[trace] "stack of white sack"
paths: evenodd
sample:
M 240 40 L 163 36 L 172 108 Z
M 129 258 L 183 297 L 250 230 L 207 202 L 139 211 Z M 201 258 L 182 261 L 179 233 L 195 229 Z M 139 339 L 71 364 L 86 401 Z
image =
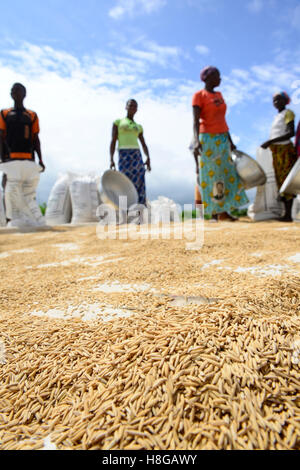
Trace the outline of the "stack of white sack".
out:
M 98 187 L 100 183 L 100 178 L 93 174 L 87 175 L 79 175 L 73 178 L 70 184 L 70 191 L 72 207 L 72 224 L 75 225 L 98 222 L 99 218 L 97 216 L 97 209 L 100 204 L 100 199 Z
M 6 226 L 6 219 L 4 206 L 3 199 L 3 193 L 1 189 L 0 190 L 0 227 L 2 227 Z M 0 174 L 0 178 L 1 180 L 1 176 Z
M 100 205 L 100 199 L 98 187 L 100 178 L 93 174 L 81 175 L 69 172 L 65 174 L 60 174 L 50 193 L 47 205 L 46 214 L 46 218 L 47 224 L 52 226 L 68 224 L 77 225 L 88 223 L 93 223 L 99 220 L 96 214 L 98 206 Z
M 58 178 L 51 191 L 48 200 L 46 212 L 46 219 L 47 225 L 53 226 L 60 225 L 68 224 L 71 222 L 72 214 L 72 206 L 70 192 L 70 183 L 74 175 L 70 173 L 60 174 L 59 173 Z
M 174 201 L 163 196 L 159 196 L 158 199 L 147 204 L 150 206 L 151 223 L 153 224 L 163 222 L 161 223 L 180 222 L 181 220 L 181 210 L 180 206 L 175 203 Z
M 292 210 L 292 217 L 295 222 L 300 222 L 300 195 L 298 195 L 297 198 L 294 199 Z
M 260 221 L 277 218 L 283 216 L 284 207 L 283 203 L 279 199 L 279 190 L 277 186 L 273 164 L 273 158 L 270 149 L 264 149 L 260 147 L 257 150 L 257 154 L 256 159 L 266 174 L 267 180 L 265 185 L 257 187 L 256 197 L 255 198 L 254 203 L 249 206 L 248 215 L 253 221 Z
M 18 161 L 9 162 L 1 163 L 1 169 L 7 176 L 7 181 L 5 189 L 5 199 L 6 217 L 11 220 L 7 226 L 19 228 L 30 226 L 31 227 L 39 227 L 45 225 L 45 219 L 41 212 L 36 200 L 36 192 L 40 177 L 41 167 L 33 162 L 31 161 L 23 161 L 21 166 Z

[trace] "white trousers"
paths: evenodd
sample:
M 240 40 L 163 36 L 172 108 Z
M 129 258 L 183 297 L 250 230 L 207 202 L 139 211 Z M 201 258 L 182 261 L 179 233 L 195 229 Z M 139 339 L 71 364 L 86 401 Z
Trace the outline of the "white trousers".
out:
M 11 226 L 27 226 L 25 225 L 37 226 L 44 225 L 44 218 L 36 201 L 36 190 L 39 182 L 41 167 L 32 161 L 24 160 L 18 161 L 5 162 L 0 164 L 0 170 L 7 175 L 7 181 L 5 189 L 5 195 L 6 217 L 11 220 Z

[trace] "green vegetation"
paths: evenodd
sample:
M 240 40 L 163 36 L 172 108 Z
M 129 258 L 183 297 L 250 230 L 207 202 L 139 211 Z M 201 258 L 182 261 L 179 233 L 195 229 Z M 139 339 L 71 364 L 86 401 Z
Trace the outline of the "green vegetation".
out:
M 248 210 L 247 208 L 241 210 L 237 209 L 232 212 L 232 215 L 236 217 L 243 217 L 247 216 Z
M 187 220 L 191 219 L 195 219 L 197 217 L 196 212 L 196 210 L 192 210 L 194 211 L 182 211 L 181 216 L 182 221 L 186 219 Z
M 196 210 L 192 210 L 194 211 L 185 211 L 187 212 L 182 211 L 181 216 L 182 221 L 191 219 L 195 219 L 197 218 L 197 214 Z M 211 217 L 206 215 L 204 216 L 205 220 L 209 220 Z
M 47 205 L 48 204 L 44 203 L 40 205 L 39 205 L 42 215 L 45 216 Z

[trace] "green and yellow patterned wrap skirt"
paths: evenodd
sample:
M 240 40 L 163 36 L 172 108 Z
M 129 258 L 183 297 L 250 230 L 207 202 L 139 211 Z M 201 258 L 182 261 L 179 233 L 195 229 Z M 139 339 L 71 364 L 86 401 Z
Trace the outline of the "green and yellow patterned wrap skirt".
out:
M 240 178 L 236 172 L 236 168 L 231 156 L 229 137 L 227 133 L 217 134 L 202 133 L 199 137 L 202 148 L 202 154 L 199 158 L 199 186 L 204 206 L 205 215 L 212 215 L 224 212 L 231 213 L 233 210 L 246 205 L 249 201 Z
M 297 155 L 296 150 L 292 142 L 289 144 L 275 144 L 270 146 L 270 150 L 272 151 L 273 159 L 273 164 L 277 185 L 279 190 L 295 164 L 297 160 Z M 295 196 L 287 194 L 282 195 L 288 200 L 293 198 Z

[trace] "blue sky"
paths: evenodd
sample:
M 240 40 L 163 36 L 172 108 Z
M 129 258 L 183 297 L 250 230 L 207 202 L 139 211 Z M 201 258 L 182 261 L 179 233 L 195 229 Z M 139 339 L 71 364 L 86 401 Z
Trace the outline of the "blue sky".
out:
M 54 0 L 16 0 L 11 4 L 5 1 L 1 8 L 0 25 L 1 48 L 0 53 L 0 108 L 11 106 L 9 91 L 13 81 L 21 81 L 28 87 L 26 106 L 38 112 L 41 123 L 41 140 L 47 171 L 42 177 L 39 189 L 39 200 L 46 200 L 50 189 L 58 173 L 67 171 L 103 173 L 108 166 L 109 160 L 108 152 L 112 121 L 124 115 L 125 100 L 135 96 L 140 104 L 136 120 L 142 124 L 152 159 L 153 172 L 147 176 L 148 198 L 153 199 L 163 194 L 182 204 L 193 201 L 195 175 L 193 158 L 187 149 L 192 135 L 191 101 L 193 93 L 202 87 L 199 78 L 200 69 L 209 64 L 216 65 L 221 71 L 223 80 L 220 88 L 228 104 L 228 123 L 238 147 L 255 157 L 256 148 L 267 139 L 275 110 L 272 106 L 272 94 L 279 89 L 286 90 L 293 98 L 292 108 L 300 120 L 300 5 L 298 0 L 213 0 Z

